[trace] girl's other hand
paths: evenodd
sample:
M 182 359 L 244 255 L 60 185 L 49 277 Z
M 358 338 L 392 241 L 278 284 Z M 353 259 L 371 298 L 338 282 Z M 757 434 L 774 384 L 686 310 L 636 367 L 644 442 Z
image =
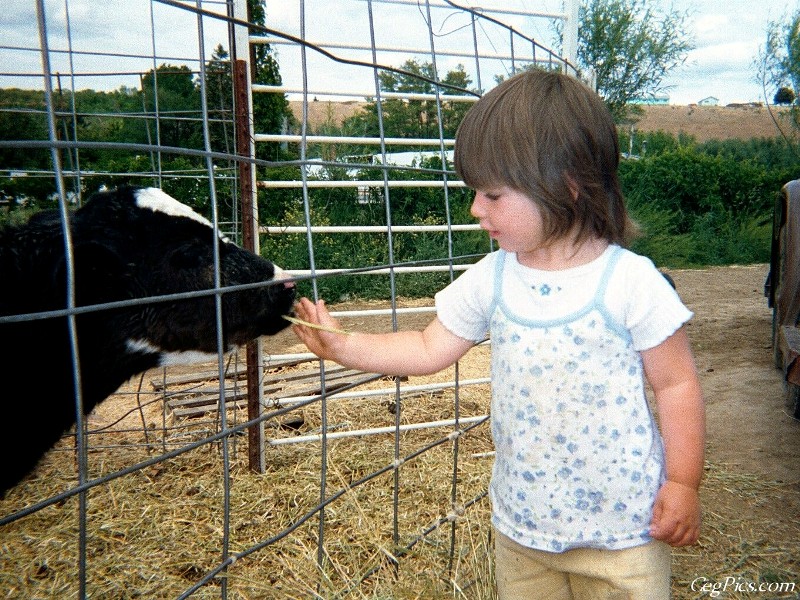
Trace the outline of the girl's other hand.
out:
M 650 530 L 650 536 L 676 547 L 691 545 L 697 542 L 699 536 L 701 519 L 699 494 L 697 490 L 690 486 L 668 480 L 662 485 L 655 500 Z

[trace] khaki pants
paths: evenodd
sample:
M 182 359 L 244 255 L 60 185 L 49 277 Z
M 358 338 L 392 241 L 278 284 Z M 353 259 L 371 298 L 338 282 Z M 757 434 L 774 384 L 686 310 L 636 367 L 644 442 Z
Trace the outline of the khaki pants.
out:
M 670 598 L 671 560 L 670 546 L 662 542 L 654 541 L 641 546 L 620 550 L 608 550 L 588 548 L 580 548 L 561 553 L 552 553 L 530 549 L 495 531 L 495 567 L 498 595 L 498 600 L 544 600 L 603 599 L 664 600 Z

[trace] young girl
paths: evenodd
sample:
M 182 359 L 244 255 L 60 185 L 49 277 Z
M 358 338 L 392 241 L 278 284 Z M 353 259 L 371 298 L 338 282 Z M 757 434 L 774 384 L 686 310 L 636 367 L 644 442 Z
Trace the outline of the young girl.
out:
M 670 546 L 694 544 L 699 536 L 700 510 L 698 494 L 704 459 L 704 406 L 694 363 L 684 326 L 692 315 L 651 261 L 622 248 L 632 231 L 617 178 L 619 150 L 615 124 L 600 98 L 577 79 L 558 73 L 533 70 L 513 76 L 483 96 L 467 114 L 456 135 L 455 169 L 476 194 L 470 212 L 501 248 L 475 264 L 436 296 L 437 317 L 422 331 L 344 335 L 295 325 L 298 337 L 316 354 L 351 368 L 396 375 L 431 375 L 455 362 L 489 331 L 491 343 L 492 432 L 496 453 L 490 488 L 492 523 L 496 531 L 496 576 L 499 598 L 668 598 L 670 594 Z M 323 303 L 302 298 L 297 307 L 298 317 L 321 326 L 338 327 Z M 645 396 L 645 380 L 651 386 L 658 409 L 659 432 Z

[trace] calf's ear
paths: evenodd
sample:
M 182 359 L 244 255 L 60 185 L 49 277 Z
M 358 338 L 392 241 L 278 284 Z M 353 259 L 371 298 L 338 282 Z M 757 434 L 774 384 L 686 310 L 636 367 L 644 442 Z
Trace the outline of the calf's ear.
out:
M 106 246 L 96 242 L 90 241 L 76 244 L 73 248 L 75 285 L 76 291 L 76 304 L 81 305 L 91 304 L 125 298 L 129 295 L 125 293 L 126 275 L 129 266 L 124 263 L 118 254 Z M 66 258 L 62 258 L 58 263 L 54 271 L 54 284 L 66 290 L 67 266 Z
M 191 270 L 200 268 L 206 264 L 209 264 L 209 253 L 206 246 L 202 244 L 192 243 L 174 247 L 169 250 L 167 254 L 169 258 L 169 264 L 177 272 L 185 270 Z

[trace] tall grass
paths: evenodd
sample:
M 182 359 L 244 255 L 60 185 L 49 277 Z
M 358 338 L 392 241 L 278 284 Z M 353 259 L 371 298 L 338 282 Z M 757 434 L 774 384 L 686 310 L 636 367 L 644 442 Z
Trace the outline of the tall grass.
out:
M 721 213 L 709 212 L 695 219 L 689 231 L 681 232 L 681 216 L 673 211 L 641 205 L 631 211 L 634 219 L 642 230 L 642 235 L 631 243 L 631 250 L 651 258 L 659 267 L 684 268 L 695 268 L 712 265 L 751 264 L 769 262 L 772 230 L 771 215 L 735 214 L 728 210 Z

